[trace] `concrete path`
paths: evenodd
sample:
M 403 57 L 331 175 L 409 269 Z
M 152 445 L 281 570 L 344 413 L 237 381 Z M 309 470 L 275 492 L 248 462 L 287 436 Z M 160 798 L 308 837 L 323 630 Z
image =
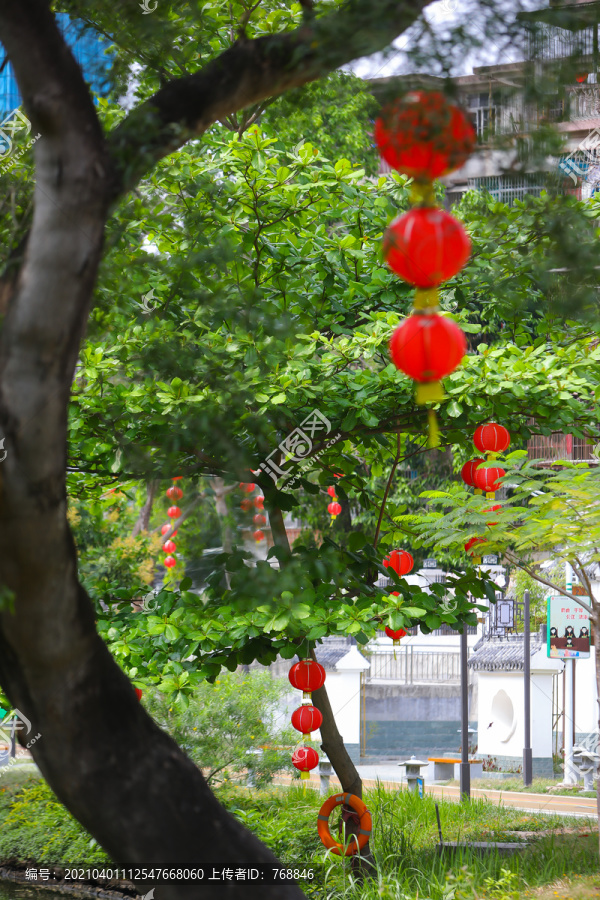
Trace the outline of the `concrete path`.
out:
M 487 800 L 498 805 L 509 806 L 523 811 L 581 817 L 597 820 L 597 807 L 595 798 L 506 791 L 502 790 L 483 789 L 472 787 L 470 796 Z M 359 765 L 357 768 L 365 787 L 374 788 L 379 780 L 387 789 L 405 789 L 406 784 L 402 782 L 402 771 L 395 763 L 376 765 Z M 460 801 L 460 792 L 458 786 L 449 786 L 430 784 L 425 784 L 426 793 L 448 800 Z M 311 783 L 316 786 L 319 782 L 318 776 L 311 773 Z M 340 784 L 333 775 L 331 781 L 332 786 Z

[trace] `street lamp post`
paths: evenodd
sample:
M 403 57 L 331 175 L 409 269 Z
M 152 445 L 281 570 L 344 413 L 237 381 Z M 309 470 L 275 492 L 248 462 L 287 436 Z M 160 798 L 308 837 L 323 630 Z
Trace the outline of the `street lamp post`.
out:
M 530 592 L 525 589 L 524 594 L 524 739 L 523 762 L 523 782 L 526 787 L 532 784 L 532 759 L 531 736 L 531 711 L 530 648 Z

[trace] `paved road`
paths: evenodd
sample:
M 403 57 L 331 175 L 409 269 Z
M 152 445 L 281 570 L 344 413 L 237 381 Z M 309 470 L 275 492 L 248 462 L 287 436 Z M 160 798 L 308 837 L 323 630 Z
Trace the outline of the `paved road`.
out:
M 595 798 L 543 794 L 484 789 L 474 787 L 471 791 L 471 797 L 480 797 L 498 805 L 509 806 L 526 811 L 588 818 L 597 820 L 597 808 Z M 389 789 L 403 789 L 407 786 L 401 782 L 401 774 L 397 766 L 396 765 L 357 766 L 365 787 L 375 787 L 378 781 Z M 445 799 L 458 801 L 460 799 L 458 786 L 447 786 L 426 784 L 425 789 L 428 794 Z M 311 781 L 314 785 L 318 785 L 318 777 L 312 774 Z M 340 784 L 333 775 L 330 781 L 332 785 Z

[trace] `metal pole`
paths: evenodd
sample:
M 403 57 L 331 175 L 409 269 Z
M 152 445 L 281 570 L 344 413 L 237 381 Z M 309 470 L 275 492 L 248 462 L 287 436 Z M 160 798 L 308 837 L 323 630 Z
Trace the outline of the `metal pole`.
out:
M 578 780 L 573 758 L 573 725 L 574 718 L 573 689 L 573 658 L 564 659 L 565 667 L 565 694 L 564 698 L 565 710 L 565 734 L 564 757 L 564 784 L 576 784 Z M 570 563 L 565 562 L 565 570 L 566 588 L 568 592 L 572 592 L 573 572 Z
M 469 724 L 468 681 L 468 659 L 467 626 L 464 622 L 461 634 L 460 654 L 461 658 L 461 753 L 460 776 L 460 792 L 461 800 L 470 800 L 470 766 L 468 758 L 468 748 L 469 736 L 468 732 Z
M 523 762 L 523 782 L 526 787 L 532 784 L 532 759 L 531 736 L 531 711 L 530 648 L 531 643 L 530 636 L 530 592 L 525 589 L 524 594 L 524 739 Z

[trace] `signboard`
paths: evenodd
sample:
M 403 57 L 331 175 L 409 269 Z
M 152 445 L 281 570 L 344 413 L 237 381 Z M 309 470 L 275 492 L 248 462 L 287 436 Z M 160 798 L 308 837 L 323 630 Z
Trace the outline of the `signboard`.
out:
M 503 628 L 514 629 L 514 601 L 510 599 L 497 600 L 495 608 L 496 616 L 495 624 L 497 628 Z
M 420 776 L 417 776 L 416 780 L 418 796 L 422 799 L 424 795 L 424 777 Z
M 423 562 L 423 568 L 433 568 L 433 569 L 437 568 L 437 562 L 435 558 L 426 558 Z
M 589 615 L 586 610 L 574 601 L 562 596 L 550 596 L 547 601 L 548 618 L 547 637 L 547 657 L 562 659 L 571 658 L 588 658 L 590 654 L 590 628 Z M 586 596 L 586 602 L 590 602 Z

